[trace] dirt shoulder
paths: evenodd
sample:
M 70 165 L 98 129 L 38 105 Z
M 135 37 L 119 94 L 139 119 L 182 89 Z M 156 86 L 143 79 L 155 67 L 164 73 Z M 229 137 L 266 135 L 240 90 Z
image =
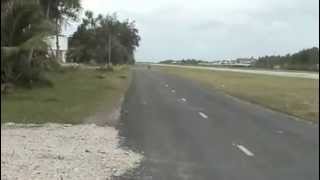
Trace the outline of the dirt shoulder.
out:
M 126 82 L 122 84 L 120 89 L 117 94 L 116 94 L 111 98 L 109 99 L 113 99 L 106 105 L 103 105 L 98 108 L 96 112 L 90 116 L 84 119 L 84 123 L 89 124 L 93 123 L 94 124 L 101 126 L 105 126 L 106 125 L 116 127 L 114 126 L 118 125 L 118 121 L 120 118 L 121 113 L 122 109 L 122 104 L 124 100 L 124 96 L 126 93 L 131 83 L 132 78 L 130 69 L 129 71 L 126 76 L 127 76 Z

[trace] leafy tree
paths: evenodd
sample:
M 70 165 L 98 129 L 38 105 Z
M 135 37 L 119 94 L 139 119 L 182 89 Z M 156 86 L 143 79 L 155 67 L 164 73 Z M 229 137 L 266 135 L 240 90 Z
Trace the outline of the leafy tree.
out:
M 85 14 L 85 18 L 82 19 L 82 23 L 78 26 L 77 31 L 71 36 L 69 44 L 70 50 L 68 53 L 68 61 L 87 63 L 92 62 L 100 64 L 108 64 L 110 63 L 115 64 L 134 63 L 134 53 L 135 49 L 139 46 L 140 36 L 138 35 L 138 31 L 135 26 L 135 22 L 130 22 L 128 19 L 122 22 L 117 18 L 116 14 L 103 16 L 101 14 L 96 17 L 94 17 L 92 12 L 88 11 Z
M 288 54 L 284 56 L 270 56 L 260 57 L 256 63 L 255 64 L 256 67 L 266 68 L 270 68 L 271 69 L 277 67 L 279 67 L 283 69 L 302 70 L 306 70 L 317 71 L 319 70 L 319 48 L 315 47 L 309 49 L 305 49 L 293 54 L 292 55 Z

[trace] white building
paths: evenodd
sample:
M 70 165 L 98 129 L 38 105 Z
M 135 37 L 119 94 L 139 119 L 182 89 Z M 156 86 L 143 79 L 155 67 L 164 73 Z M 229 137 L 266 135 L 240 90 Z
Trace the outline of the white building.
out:
M 57 57 L 60 59 L 60 62 L 65 63 L 66 63 L 66 55 L 68 48 L 68 37 L 63 35 L 59 35 L 59 53 Z M 50 53 L 53 53 L 53 55 L 56 55 L 57 50 L 56 41 L 56 36 L 51 36 L 49 37 L 48 38 L 48 43 L 50 47 Z
M 251 64 L 255 62 L 256 61 L 258 60 L 252 57 L 250 58 L 240 58 L 236 59 L 237 63 L 244 64 Z

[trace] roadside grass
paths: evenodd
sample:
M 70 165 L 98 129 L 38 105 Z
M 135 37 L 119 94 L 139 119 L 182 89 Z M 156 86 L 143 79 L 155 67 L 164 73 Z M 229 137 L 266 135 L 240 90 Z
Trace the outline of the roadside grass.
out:
M 241 66 L 223 65 L 214 65 L 192 64 L 173 64 L 175 65 L 186 66 L 203 67 L 221 68 L 233 69 L 250 70 L 258 70 L 274 72 L 289 72 L 300 73 L 304 73 L 319 74 L 319 71 L 315 71 L 309 70 L 311 71 L 306 70 L 302 70 L 284 69 L 274 69 L 258 67 L 251 66 L 247 67 Z M 173 65 L 171 64 L 163 64 L 166 65 Z
M 83 122 L 85 118 L 95 113 L 98 109 L 102 107 L 107 110 L 111 108 L 116 103 L 126 90 L 129 80 L 129 66 L 115 66 L 113 72 L 103 72 L 93 69 L 84 69 L 86 68 L 76 69 L 64 68 L 63 72 L 57 73 L 50 72 L 46 74 L 47 78 L 51 80 L 53 84 L 53 87 L 36 87 L 32 89 L 18 88 L 9 94 L 1 97 L 1 123 L 7 122 L 24 123 L 48 123 L 46 122 L 60 123 L 77 124 Z
M 301 78 L 283 77 L 267 75 L 250 74 L 235 72 L 228 72 L 207 70 L 195 69 L 188 69 L 169 67 L 159 67 L 162 71 L 182 77 L 197 81 L 206 86 L 214 89 L 223 91 L 227 94 L 258 104 L 262 105 L 269 108 L 295 116 L 300 118 L 314 122 L 318 122 L 319 118 L 319 80 L 305 79 Z

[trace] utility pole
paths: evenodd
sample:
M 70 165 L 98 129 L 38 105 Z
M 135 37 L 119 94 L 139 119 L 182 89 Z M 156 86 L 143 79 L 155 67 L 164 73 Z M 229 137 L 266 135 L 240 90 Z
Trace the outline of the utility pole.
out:
M 109 31 L 108 40 L 108 58 L 107 67 L 111 66 L 110 65 L 111 59 L 111 34 Z

